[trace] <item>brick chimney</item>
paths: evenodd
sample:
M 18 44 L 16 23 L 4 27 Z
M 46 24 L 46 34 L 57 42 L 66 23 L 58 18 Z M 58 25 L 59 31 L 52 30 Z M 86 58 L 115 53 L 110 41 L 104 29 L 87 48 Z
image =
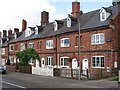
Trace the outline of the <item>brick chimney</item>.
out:
M 12 30 L 8 30 L 8 38 L 11 34 L 12 36 Z
M 77 15 L 80 15 L 80 2 L 77 1 L 77 0 L 73 2 L 72 3 L 72 15 L 73 17 L 77 17 Z
M 22 31 L 24 31 L 27 27 L 27 21 L 23 19 L 22 24 Z
M 0 39 L 2 35 L 2 34 L 1 30 L 0 33 Z
M 18 28 L 14 28 L 14 33 L 17 32 L 19 32 L 19 29 Z
M 3 37 L 7 37 L 7 30 L 3 30 Z
M 49 23 L 49 13 L 45 11 L 41 12 L 41 24 L 42 28 L 46 23 Z

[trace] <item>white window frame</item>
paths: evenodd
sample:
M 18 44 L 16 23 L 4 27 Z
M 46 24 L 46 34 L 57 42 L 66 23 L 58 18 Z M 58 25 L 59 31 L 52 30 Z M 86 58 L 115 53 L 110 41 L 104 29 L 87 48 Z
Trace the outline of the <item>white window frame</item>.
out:
M 25 43 L 21 43 L 21 51 L 25 50 Z M 24 44 L 24 48 L 23 46 Z
M 29 43 L 29 48 L 35 49 L 34 48 L 34 43 Z M 31 44 L 33 44 L 33 47 L 30 47 Z
M 32 65 L 34 64 L 34 59 L 31 58 L 28 62 L 31 66 Z
M 4 67 L 5 63 L 5 59 L 2 59 L 2 64 Z M 3 63 L 4 60 L 4 65 Z
M 70 47 L 70 38 L 62 38 L 60 44 L 61 42 L 61 47 Z M 65 44 L 65 40 L 68 39 L 69 39 L 69 45 L 66 46 Z
M 105 44 L 105 39 L 105 34 L 104 33 L 100 33 L 98 34 L 92 34 L 91 37 L 91 45 L 101 44 Z M 103 41 L 102 43 L 101 34 L 102 35 L 104 35 L 104 37 L 103 36 L 102 38 L 104 38 L 104 43 Z M 99 36 L 99 39 L 95 38 L 98 36 Z M 93 38 L 94 36 L 94 40 Z M 97 43 L 97 41 L 98 41 L 98 42 Z
M 13 63 L 14 58 L 12 57 L 10 57 L 10 63 Z
M 46 65 L 48 66 L 52 66 L 54 65 L 54 60 L 53 56 L 47 56 L 46 59 Z M 52 64 L 52 57 L 53 59 L 53 65 Z M 50 61 L 47 59 L 48 57 L 50 60 Z M 48 60 L 48 61 L 47 62 L 47 60 Z
M 11 46 L 12 46 L 14 45 L 10 45 L 10 51 L 13 51 L 14 49 L 14 48 L 13 46 L 13 50 L 11 50 Z
M 63 57 L 60 57 L 60 66 L 63 67 L 69 68 L 69 66 L 65 66 L 64 61 L 65 63 L 64 59 L 67 58 L 69 59 L 69 57 L 65 57 L 67 56 Z M 63 59 L 63 65 L 61 65 L 61 61 L 62 63 L 61 59 Z
M 2 55 L 5 55 L 5 48 L 2 48 Z
M 69 16 L 67 19 L 67 26 L 68 28 L 71 27 L 71 18 Z
M 105 68 L 105 56 L 93 56 L 91 58 L 91 67 L 94 68 Z M 100 58 L 100 62 L 99 60 L 101 66 L 101 57 L 104 57 L 104 67 L 98 66 L 97 65 L 96 66 L 97 62 L 96 58 Z M 95 67 L 93 66 L 92 59 L 94 57 L 95 57 Z
M 53 49 L 54 47 L 54 41 L 52 40 L 46 40 L 46 49 Z
M 58 26 L 57 21 L 54 21 L 54 31 L 57 31 L 58 30 Z

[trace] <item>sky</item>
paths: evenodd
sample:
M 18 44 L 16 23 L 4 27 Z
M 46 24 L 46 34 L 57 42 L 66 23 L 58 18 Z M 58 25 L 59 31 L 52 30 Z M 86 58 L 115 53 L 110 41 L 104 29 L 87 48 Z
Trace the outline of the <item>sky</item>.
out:
M 14 30 L 14 28 L 19 28 L 20 32 L 21 31 L 22 25 L 22 21 L 24 18 L 27 22 L 27 26 L 33 26 L 40 25 L 41 19 L 41 12 L 45 10 L 45 11 L 49 12 L 49 21 L 52 22 L 55 20 L 58 20 L 66 18 L 71 12 L 72 10 L 72 2 L 76 0 L 0 0 L 0 31 L 4 30 L 8 30 L 10 29 Z M 112 5 L 112 0 L 77 0 L 80 1 L 80 8 L 83 12 L 84 13 L 89 12 L 94 10 L 99 9 L 102 7 L 108 7 Z

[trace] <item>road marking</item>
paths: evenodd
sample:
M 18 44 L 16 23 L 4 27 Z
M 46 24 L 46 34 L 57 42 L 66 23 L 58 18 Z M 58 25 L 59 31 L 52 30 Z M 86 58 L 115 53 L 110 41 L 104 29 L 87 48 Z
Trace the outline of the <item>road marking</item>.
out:
M 27 88 L 25 87 L 18 85 L 11 83 L 3 81 L 0 82 L 10 85 L 21 88 Z

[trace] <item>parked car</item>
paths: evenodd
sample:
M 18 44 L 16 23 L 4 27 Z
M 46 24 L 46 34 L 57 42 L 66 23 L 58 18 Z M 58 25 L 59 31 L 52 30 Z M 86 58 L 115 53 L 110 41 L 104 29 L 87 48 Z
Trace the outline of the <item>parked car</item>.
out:
M 5 66 L 4 66 L 0 64 L 0 73 L 5 74 L 6 73 L 6 69 Z

